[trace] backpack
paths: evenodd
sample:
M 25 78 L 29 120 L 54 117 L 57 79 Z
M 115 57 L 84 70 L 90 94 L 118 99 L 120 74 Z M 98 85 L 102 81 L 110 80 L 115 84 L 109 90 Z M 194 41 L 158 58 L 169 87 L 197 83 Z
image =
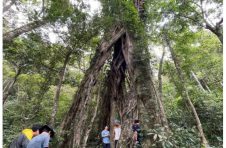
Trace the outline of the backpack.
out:
M 9 148 L 26 148 L 28 143 L 29 143 L 29 141 L 25 135 L 23 134 L 20 135 L 11 142 L 13 143 L 10 143 Z

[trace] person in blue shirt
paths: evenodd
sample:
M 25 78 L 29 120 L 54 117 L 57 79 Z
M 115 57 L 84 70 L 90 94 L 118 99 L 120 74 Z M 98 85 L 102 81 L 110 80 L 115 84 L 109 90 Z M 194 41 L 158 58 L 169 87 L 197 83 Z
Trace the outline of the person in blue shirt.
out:
M 110 148 L 110 132 L 108 130 L 108 126 L 105 127 L 105 128 L 101 133 L 103 145 L 103 148 Z
M 30 140 L 34 137 L 38 135 L 39 135 L 40 129 L 42 126 L 40 124 L 36 124 L 30 129 L 31 128 L 25 129 L 24 129 L 20 135 L 10 144 L 9 148 L 27 148 L 27 146 Z
M 50 137 L 51 138 L 53 138 L 55 133 L 55 132 L 52 127 L 48 125 L 44 125 L 41 129 L 40 127 L 41 134 L 40 134 L 32 139 L 27 146 L 27 148 L 48 148 L 49 146 Z

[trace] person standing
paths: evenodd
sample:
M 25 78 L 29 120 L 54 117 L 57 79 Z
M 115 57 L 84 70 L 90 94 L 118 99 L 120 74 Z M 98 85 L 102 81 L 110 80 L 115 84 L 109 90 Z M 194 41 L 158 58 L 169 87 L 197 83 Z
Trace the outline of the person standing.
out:
M 49 146 L 50 137 L 51 138 L 53 138 L 55 133 L 53 129 L 49 125 L 45 125 L 41 128 L 40 129 L 41 134 L 40 134 L 32 139 L 29 143 L 27 147 L 28 148 L 48 148 Z
M 116 123 L 114 129 L 114 144 L 115 148 L 117 148 L 118 142 L 120 138 L 121 132 L 121 128 L 120 124 Z
M 140 124 L 139 120 L 134 120 L 134 124 L 132 125 L 133 135 L 133 139 L 135 143 L 135 144 L 139 144 L 140 146 L 141 142 L 141 135 L 140 137 L 141 131 Z
M 27 148 L 27 146 L 30 140 L 34 137 L 38 135 L 39 135 L 40 132 L 39 131 L 42 126 L 38 124 L 34 124 L 36 125 L 33 125 L 31 129 L 24 129 L 20 135 L 10 144 L 9 148 Z
M 110 132 L 108 130 L 108 126 L 105 127 L 105 128 L 101 133 L 103 145 L 103 148 L 110 148 Z

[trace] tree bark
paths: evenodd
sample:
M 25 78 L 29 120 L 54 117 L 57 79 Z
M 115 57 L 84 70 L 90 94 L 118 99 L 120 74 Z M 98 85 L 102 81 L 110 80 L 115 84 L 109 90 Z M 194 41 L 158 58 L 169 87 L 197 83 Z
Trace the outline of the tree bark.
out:
M 3 7 L 3 13 L 7 11 L 11 8 L 11 6 L 15 4 L 16 0 L 11 0 L 10 4 L 7 5 Z
M 134 58 L 134 46 L 132 38 L 128 32 L 125 39 L 123 39 L 123 53 L 127 67 L 127 74 L 128 72 L 127 78 L 126 80 L 128 88 L 126 88 L 124 98 L 122 101 L 121 117 L 122 127 L 121 139 L 120 142 L 121 146 L 131 147 L 133 145 L 132 134 L 133 134 L 131 129 L 132 127 L 133 121 L 134 119 L 138 119 L 138 96 L 135 87 L 135 80 L 136 78 L 134 70 L 135 65 Z
M 206 22 L 206 24 L 205 28 L 209 30 L 217 36 L 222 45 L 223 45 L 223 29 L 222 25 L 223 21 L 223 18 L 217 23 L 216 24 L 213 28 L 209 23 Z
M 162 75 L 161 77 L 162 73 L 162 69 L 163 69 L 162 67 L 165 53 L 165 49 L 162 54 L 162 57 L 159 64 L 158 80 L 159 82 L 159 92 L 158 103 L 160 111 L 160 118 L 162 122 L 162 125 L 165 129 L 168 134 L 170 131 L 168 123 L 164 109 L 163 102 L 162 97 L 163 99 L 162 90 Z
M 12 42 L 12 40 L 22 34 L 27 32 L 32 31 L 32 30 L 44 25 L 48 22 L 44 20 L 38 20 L 40 21 L 35 21 L 31 23 L 29 23 L 13 30 L 5 33 L 3 35 L 3 43 L 6 44 Z
M 71 57 L 72 52 L 71 50 L 67 50 L 69 51 L 67 52 L 65 57 L 63 66 L 60 71 L 59 74 L 59 80 L 56 91 L 54 98 L 54 102 L 52 111 L 50 124 L 54 127 L 55 125 L 55 120 L 58 109 L 59 101 L 60 94 L 61 88 L 64 78 L 67 65 L 70 60 L 70 55 Z
M 164 34 L 164 38 L 167 45 L 168 46 L 171 53 L 172 58 L 174 62 L 174 64 L 176 68 L 178 76 L 180 80 L 182 92 L 182 96 L 185 101 L 186 101 L 192 112 L 194 116 L 198 131 L 199 131 L 199 135 L 201 139 L 201 142 L 204 147 L 208 147 L 208 142 L 205 137 L 201 123 L 199 117 L 193 104 L 190 99 L 187 89 L 185 85 L 185 80 L 181 70 L 179 62 L 175 53 L 174 52 L 173 48 L 172 48 L 169 40 L 167 35 L 166 34 L 165 32 Z
M 151 69 L 149 59 L 143 59 L 140 57 L 136 57 L 138 58 L 136 64 L 137 66 L 135 67 L 136 79 L 135 81 L 136 91 L 138 95 L 138 99 L 141 100 L 150 118 L 150 128 L 154 129 L 155 127 L 155 125 L 159 124 L 160 118 L 159 120 L 158 112 L 159 114 L 157 100 L 158 100 L 158 96 L 151 76 L 150 69 Z M 145 57 L 145 55 L 141 56 L 144 57 Z
M 100 107 L 99 116 L 98 127 L 98 131 L 102 131 L 104 128 L 106 126 L 110 124 L 110 114 L 109 114 L 111 111 L 111 103 L 110 96 L 109 91 L 110 93 L 109 87 L 104 87 L 101 92 L 102 92 L 101 95 L 102 93 L 100 100 Z M 108 86 L 109 82 L 109 77 L 106 77 L 105 79 L 104 86 Z
M 211 25 L 211 22 L 208 22 L 208 18 L 207 13 L 204 9 L 203 6 L 204 8 L 203 2 L 205 1 L 201 0 L 200 0 L 200 4 L 201 14 L 203 18 L 205 25 L 206 26 L 203 26 L 205 28 L 209 30 L 214 34 L 217 36 L 223 46 L 223 24 L 222 26 L 223 21 L 223 17 L 222 16 L 221 20 L 214 25 Z M 202 26 L 202 24 L 200 25 Z M 222 51 L 223 53 L 223 50 Z
M 83 148 L 87 147 L 87 143 L 91 130 L 93 126 L 94 121 L 96 117 L 99 105 L 99 102 L 100 98 L 99 100 L 100 94 L 100 88 L 97 89 L 99 89 L 97 93 L 96 100 L 96 105 L 94 109 L 94 112 L 91 112 L 94 114 L 91 115 L 92 117 L 90 121 L 86 130 L 85 130 L 82 142 L 81 146 L 82 144 L 82 147 L 85 147 Z
M 67 144 L 70 140 L 71 131 L 71 127 L 73 127 L 73 124 L 77 124 L 79 122 L 75 120 L 75 116 L 77 119 L 81 119 L 84 113 L 87 104 L 90 98 L 90 95 L 92 88 L 96 83 L 99 72 L 107 59 L 109 59 L 111 54 L 110 50 L 114 43 L 124 34 L 125 34 L 125 30 L 124 29 L 120 27 L 116 27 L 116 29 L 110 32 L 110 40 L 108 41 L 103 40 L 100 45 L 97 49 L 96 53 L 91 62 L 91 64 L 88 70 L 87 70 L 83 80 L 82 81 L 78 91 L 77 92 L 74 98 L 74 100 L 70 108 L 61 125 L 61 129 L 60 134 L 63 139 L 64 140 L 60 143 L 60 147 L 67 147 Z
M 206 90 L 204 89 L 202 85 L 193 71 L 191 71 L 192 76 L 197 83 L 200 89 L 204 92 L 206 92 Z
M 12 82 L 10 80 L 8 81 L 3 83 L 4 89 L 3 87 L 3 92 L 5 92 L 8 88 Z M 5 84 L 5 85 L 4 86 L 4 84 Z
M 198 81 L 200 81 L 204 89 L 208 91 L 210 94 L 211 92 L 211 91 L 206 82 L 205 79 L 201 79 Z
M 87 106 L 85 111 L 84 109 L 84 113 L 82 117 L 76 120 L 79 121 L 75 123 L 77 124 L 74 124 L 73 137 L 72 135 L 73 140 L 73 144 L 72 147 L 74 148 L 78 148 L 80 147 L 81 139 L 82 141 L 83 131 L 88 127 L 84 127 L 85 121 L 87 120 L 88 116 L 87 111 L 88 113 L 88 109 Z
M 10 94 L 10 92 L 13 88 L 14 84 L 16 83 L 17 79 L 21 73 L 21 70 L 23 69 L 19 68 L 18 69 L 14 78 L 12 82 L 9 86 L 8 89 L 7 88 L 5 92 L 3 92 L 3 104 L 4 106 L 5 102 Z

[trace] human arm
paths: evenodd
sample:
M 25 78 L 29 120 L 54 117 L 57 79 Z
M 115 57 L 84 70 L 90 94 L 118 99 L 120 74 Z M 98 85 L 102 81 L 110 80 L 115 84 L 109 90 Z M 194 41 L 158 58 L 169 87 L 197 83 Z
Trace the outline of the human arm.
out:
M 113 137 L 115 137 L 116 133 L 115 134 L 115 129 L 114 127 L 113 133 Z
M 133 140 L 135 141 L 139 140 L 137 139 L 138 137 L 138 133 L 135 131 L 133 134 Z
M 101 134 L 102 138 L 107 137 L 111 136 L 110 135 L 110 133 L 108 132 L 104 132 L 104 130 Z

